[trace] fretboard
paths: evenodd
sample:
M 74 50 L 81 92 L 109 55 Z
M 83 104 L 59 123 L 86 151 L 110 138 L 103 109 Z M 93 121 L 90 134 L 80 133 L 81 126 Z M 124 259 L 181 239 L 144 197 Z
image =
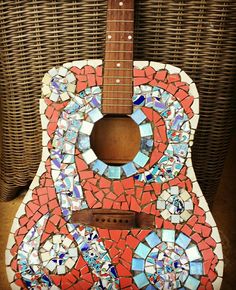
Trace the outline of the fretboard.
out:
M 104 64 L 103 79 L 103 89 L 102 112 L 106 114 L 128 114 L 132 113 L 133 76 L 133 30 L 134 8 L 134 4 L 133 0 L 126 0 L 122 1 L 114 0 L 108 0 L 107 20 L 106 39 Z

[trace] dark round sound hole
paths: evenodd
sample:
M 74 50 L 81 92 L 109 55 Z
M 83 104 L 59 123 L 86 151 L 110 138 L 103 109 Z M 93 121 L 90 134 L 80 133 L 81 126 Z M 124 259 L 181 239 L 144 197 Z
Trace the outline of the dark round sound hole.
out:
M 140 144 L 140 134 L 138 125 L 128 116 L 112 116 L 108 115 L 95 123 L 91 136 L 90 143 L 91 141 L 91 147 L 99 159 L 108 164 L 118 165 L 127 163 L 133 160 L 133 159 L 139 150 Z

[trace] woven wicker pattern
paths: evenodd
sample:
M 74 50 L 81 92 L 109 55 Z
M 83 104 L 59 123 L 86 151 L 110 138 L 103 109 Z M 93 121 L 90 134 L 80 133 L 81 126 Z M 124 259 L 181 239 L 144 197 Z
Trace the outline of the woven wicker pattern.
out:
M 71 60 L 89 58 L 102 58 L 104 49 L 105 22 L 106 14 L 106 0 L 54 1 L 46 1 L 42 0 L 22 1 L 0 1 L 0 28 L 1 64 L 0 68 L 1 76 L 0 88 L 1 96 L 1 161 L 0 198 L 6 200 L 15 197 L 19 188 L 27 186 L 34 176 L 41 157 L 41 130 L 38 109 L 38 99 L 40 95 L 41 80 L 44 73 L 53 66 L 58 65 Z M 233 121 L 233 97 L 232 93 L 234 84 L 235 51 L 236 1 L 209 0 L 189 1 L 160 0 L 136 1 L 135 58 L 141 60 L 153 60 L 172 64 L 183 68 L 197 84 L 200 94 L 200 111 L 201 117 L 193 150 L 195 170 L 201 186 L 208 200 L 212 201 L 222 170 L 224 158 L 228 147 Z

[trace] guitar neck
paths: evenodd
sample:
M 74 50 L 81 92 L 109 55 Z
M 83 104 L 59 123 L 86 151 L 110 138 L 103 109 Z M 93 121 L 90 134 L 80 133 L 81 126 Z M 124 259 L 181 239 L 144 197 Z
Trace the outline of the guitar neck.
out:
M 133 76 L 133 40 L 134 18 L 134 0 L 128 0 L 121 1 L 115 0 L 108 0 L 107 22 L 105 51 L 103 79 L 103 88 L 102 111 L 105 114 L 128 114 L 132 113 Z

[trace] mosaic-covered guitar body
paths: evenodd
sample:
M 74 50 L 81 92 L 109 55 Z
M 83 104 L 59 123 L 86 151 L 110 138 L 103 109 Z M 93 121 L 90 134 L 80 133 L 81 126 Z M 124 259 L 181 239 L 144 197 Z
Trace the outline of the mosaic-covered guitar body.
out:
M 173 66 L 154 62 L 134 62 L 134 85 L 133 112 L 130 116 L 139 127 L 141 139 L 140 149 L 133 161 L 121 166 L 109 166 L 97 158 L 90 146 L 90 136 L 95 122 L 104 117 L 101 111 L 102 85 L 102 60 L 68 62 L 58 69 L 53 68 L 43 77 L 42 98 L 40 102 L 40 110 L 43 132 L 43 150 L 42 159 L 37 173 L 15 217 L 7 245 L 6 258 L 8 279 L 13 289 L 180 289 L 219 289 L 222 281 L 223 263 L 222 248 L 218 230 L 197 182 L 191 162 L 191 147 L 199 115 L 199 101 L 196 86 L 185 72 Z M 101 219 L 101 227 L 96 227 L 72 222 L 71 217 L 74 211 L 84 211 L 102 209 L 145 214 L 153 218 L 152 227 L 128 229 L 109 229 L 103 228 Z

